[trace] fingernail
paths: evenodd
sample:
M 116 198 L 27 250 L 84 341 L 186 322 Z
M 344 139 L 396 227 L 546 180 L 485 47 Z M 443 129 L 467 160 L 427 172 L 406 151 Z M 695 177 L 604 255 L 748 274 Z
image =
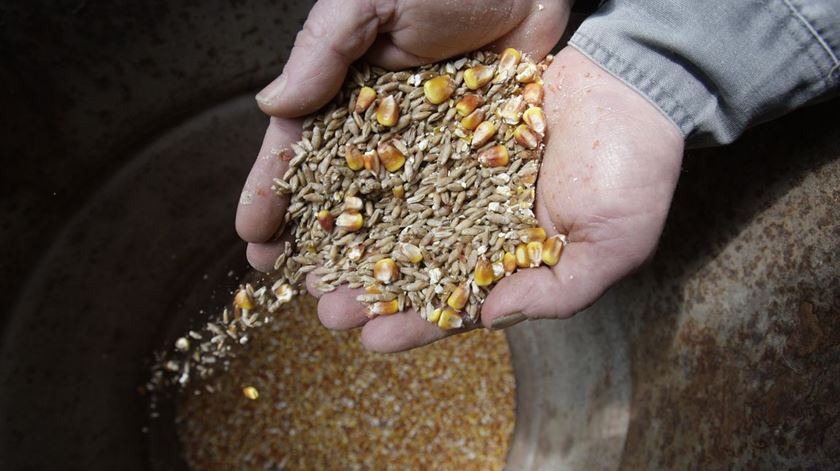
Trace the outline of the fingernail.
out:
M 286 82 L 286 78 L 285 74 L 282 74 L 273 81 L 256 95 L 256 99 L 260 104 L 271 106 L 279 99 L 285 87 Z
M 520 312 L 517 312 L 500 317 L 492 321 L 491 325 L 491 329 L 496 330 L 504 329 L 510 327 L 519 323 L 527 319 L 527 316 Z

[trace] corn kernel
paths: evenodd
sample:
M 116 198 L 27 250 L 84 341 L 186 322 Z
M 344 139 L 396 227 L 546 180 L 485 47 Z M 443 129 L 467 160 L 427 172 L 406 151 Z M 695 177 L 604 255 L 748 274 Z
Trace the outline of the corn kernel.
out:
M 365 247 L 364 244 L 357 244 L 350 247 L 347 251 L 347 257 L 352 261 L 356 261 L 360 260 L 363 255 L 365 251 Z
M 463 78 L 465 83 L 469 89 L 474 90 L 481 88 L 492 80 L 494 75 L 494 69 L 492 66 L 478 65 L 465 70 Z
M 530 262 L 528 254 L 527 246 L 525 243 L 521 243 L 516 246 L 515 250 L 515 254 L 516 264 L 518 268 L 527 268 L 530 266 Z
M 542 103 L 544 95 L 544 90 L 542 84 L 538 83 L 528 83 L 524 88 L 522 94 L 523 98 L 526 103 L 537 106 L 540 106 Z
M 405 199 L 405 189 L 403 185 L 397 185 L 392 188 L 392 191 L 394 198 L 399 199 Z
M 499 69 L 497 77 L 497 80 L 505 80 L 515 75 L 516 70 L 521 58 L 521 53 L 517 50 L 513 48 L 508 48 L 503 51 L 499 60 Z
M 532 107 L 525 111 L 522 117 L 524 122 L 535 132 L 540 136 L 544 135 L 546 128 L 546 122 L 543 110 L 539 107 Z
M 564 245 L 560 235 L 556 235 L 549 238 L 543 243 L 542 254 L 542 260 L 547 266 L 555 266 L 559 261 Z
M 492 264 L 487 259 L 483 258 L 477 261 L 474 271 L 474 278 L 476 285 L 483 287 L 492 284 L 494 280 L 494 274 Z
M 542 242 L 537 241 L 527 243 L 527 252 L 529 263 L 529 267 L 537 267 L 540 265 L 542 258 Z
M 525 109 L 526 105 L 521 95 L 517 95 L 507 100 L 501 108 L 500 113 L 501 117 L 507 124 L 514 125 L 519 122 Z
M 463 309 L 467 302 L 469 298 L 469 293 L 465 287 L 459 286 L 451 293 L 447 299 L 447 305 L 453 309 L 458 310 Z
M 401 151 L 392 144 L 387 142 L 385 143 L 378 143 L 377 150 L 380 162 L 390 172 L 395 172 L 403 166 L 405 162 L 405 157 Z
M 357 231 L 362 228 L 363 224 L 363 218 L 361 214 L 357 213 L 351 213 L 345 211 L 340 214 L 336 220 L 335 223 L 336 226 L 349 232 L 353 232 Z
M 424 84 L 424 93 L 427 100 L 433 104 L 439 104 L 449 99 L 456 87 L 454 82 L 449 75 L 441 75 L 428 80 Z
M 368 308 L 371 315 L 370 317 L 385 315 L 390 315 L 399 312 L 399 303 L 397 299 L 394 299 L 389 301 L 381 301 L 372 303 Z
M 381 294 L 382 292 L 379 286 L 373 285 L 369 286 L 365 286 L 365 290 L 367 294 Z
M 181 337 L 176 340 L 175 344 L 175 348 L 178 350 L 183 352 L 189 350 L 190 344 L 189 340 L 185 337 Z
M 257 400 L 259 397 L 259 393 L 257 389 L 255 387 L 251 386 L 247 386 L 242 389 L 243 395 L 247 398 L 251 400 Z
M 367 110 L 376 98 L 376 92 L 373 88 L 369 87 L 364 87 L 360 89 L 355 105 L 354 110 L 357 113 L 362 113 Z
M 234 304 L 241 309 L 246 310 L 253 309 L 254 305 L 253 299 L 246 289 L 243 288 L 238 290 L 234 297 Z
M 479 155 L 478 159 L 480 164 L 485 167 L 495 167 L 506 166 L 509 162 L 509 153 L 504 145 L 496 145 L 486 150 Z
M 332 231 L 334 221 L 332 216 L 328 210 L 324 209 L 318 212 L 317 215 L 318 221 L 322 229 L 326 232 Z
M 398 267 L 393 259 L 389 258 L 385 258 L 378 261 L 374 264 L 373 273 L 376 279 L 384 284 L 389 284 L 395 281 L 399 278 L 400 272 Z
M 346 196 L 344 199 L 343 210 L 346 212 L 358 212 L 362 210 L 364 206 L 364 202 L 361 198 L 354 196 Z
M 519 239 L 524 243 L 534 242 L 535 241 L 542 242 L 546 240 L 546 231 L 541 227 L 533 227 L 531 228 L 523 229 L 519 231 Z
M 516 142 L 522 146 L 529 149 L 535 149 L 539 144 L 539 136 L 535 133 L 525 124 L 521 124 L 513 131 L 513 136 Z
M 441 316 L 441 314 L 443 310 L 442 308 L 436 308 L 428 315 L 427 320 L 432 323 L 436 324 L 439 320 Z
M 494 282 L 499 280 L 505 276 L 505 271 L 504 266 L 502 262 L 496 262 L 492 264 L 492 267 Z
M 502 261 L 505 273 L 510 274 L 516 270 L 517 266 L 517 259 L 514 254 L 509 252 L 505 252 L 503 256 Z
M 516 70 L 516 80 L 521 83 L 528 83 L 532 82 L 536 79 L 537 75 L 537 66 L 533 62 L 527 61 L 519 64 Z
M 353 145 L 349 143 L 346 148 L 345 158 L 348 168 L 355 171 L 361 170 L 364 166 L 364 159 L 363 155 L 360 150 Z
M 402 255 L 406 257 L 410 262 L 416 264 L 420 263 L 423 259 L 423 255 L 421 249 L 415 245 L 409 243 L 405 243 L 400 246 Z
M 380 161 L 379 157 L 375 151 L 372 150 L 367 152 L 363 156 L 364 168 L 376 174 L 380 173 L 379 172 L 380 166 Z
M 491 121 L 484 121 L 476 127 L 471 140 L 471 147 L 476 148 L 482 146 L 495 136 L 497 129 L 496 125 Z
M 445 307 L 441 312 L 440 317 L 437 323 L 440 328 L 446 330 L 456 329 L 463 326 L 463 321 L 460 315 L 456 311 L 449 307 Z
M 465 117 L 461 119 L 460 124 L 466 129 L 470 130 L 474 130 L 478 126 L 484 121 L 485 115 L 484 111 L 480 109 L 474 111 Z
M 399 118 L 399 108 L 395 99 L 393 96 L 389 95 L 380 100 L 376 113 L 377 122 L 383 126 L 391 127 L 397 125 Z
M 466 94 L 456 105 L 456 110 L 460 116 L 466 116 L 473 112 L 481 103 L 481 99 L 478 95 L 472 94 Z

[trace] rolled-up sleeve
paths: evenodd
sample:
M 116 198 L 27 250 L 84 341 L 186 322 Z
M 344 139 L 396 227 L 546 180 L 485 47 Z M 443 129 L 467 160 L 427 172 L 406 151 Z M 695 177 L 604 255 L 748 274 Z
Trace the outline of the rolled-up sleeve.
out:
M 698 146 L 729 143 L 737 138 L 747 127 L 778 116 L 810 102 L 837 94 L 840 83 L 840 0 L 731 0 L 611 0 L 603 3 L 596 13 L 586 19 L 568 43 L 649 99 L 680 129 L 690 146 Z

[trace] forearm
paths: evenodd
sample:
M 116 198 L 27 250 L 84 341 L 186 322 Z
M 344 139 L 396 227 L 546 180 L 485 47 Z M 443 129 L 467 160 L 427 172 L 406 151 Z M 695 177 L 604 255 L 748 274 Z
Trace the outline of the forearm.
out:
M 840 83 L 840 0 L 816 0 L 805 3 L 798 0 L 740 1 L 726 2 L 690 0 L 616 0 L 605 2 L 599 10 L 586 20 L 570 41 L 572 45 L 646 97 L 677 125 L 691 146 L 729 143 L 737 138 L 747 127 L 783 114 L 810 102 L 836 94 Z

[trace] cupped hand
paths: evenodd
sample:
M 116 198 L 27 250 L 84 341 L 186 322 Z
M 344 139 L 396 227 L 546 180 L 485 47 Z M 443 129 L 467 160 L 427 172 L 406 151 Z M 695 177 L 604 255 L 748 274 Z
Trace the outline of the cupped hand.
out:
M 262 147 L 241 193 L 236 219 L 236 229 L 242 239 L 249 242 L 247 253 L 250 263 L 260 271 L 270 271 L 280 251 L 279 237 L 284 213 L 288 204 L 288 198 L 278 198 L 271 190 L 272 180 L 286 171 L 290 145 L 300 138 L 301 122 L 294 118 L 316 111 L 334 97 L 344 80 L 349 66 L 359 58 L 388 69 L 399 69 L 430 63 L 485 47 L 498 50 L 512 46 L 539 59 L 546 55 L 559 39 L 566 25 L 572 0 L 513 0 L 505 2 L 483 2 L 461 1 L 433 2 L 422 0 L 324 0 L 316 3 L 298 36 L 283 73 L 256 96 L 262 110 L 271 116 Z

